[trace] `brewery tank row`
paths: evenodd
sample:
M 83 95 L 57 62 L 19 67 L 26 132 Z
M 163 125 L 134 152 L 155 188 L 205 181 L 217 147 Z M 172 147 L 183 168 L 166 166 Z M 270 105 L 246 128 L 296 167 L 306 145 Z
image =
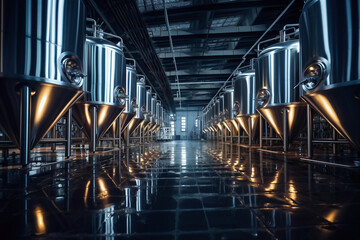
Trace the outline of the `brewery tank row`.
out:
M 124 43 L 120 37 L 104 32 L 93 19 L 87 19 L 85 13 L 85 4 L 80 0 L 67 0 L 63 1 L 51 0 L 21 1 L 3 1 L 1 14 L 0 87 L 0 129 L 20 150 L 20 154 L 24 164 L 28 164 L 30 151 L 34 148 L 61 118 L 67 114 L 68 127 L 67 132 L 68 148 L 71 143 L 71 120 L 73 119 L 89 141 L 89 149 L 94 153 L 99 142 L 107 132 L 111 132 L 114 139 L 118 138 L 121 145 L 121 135 L 127 144 L 129 136 L 136 133 L 143 137 L 154 134 L 165 124 L 166 112 L 162 104 L 149 86 L 145 86 L 146 77 L 137 73 L 135 60 L 125 58 L 123 50 Z M 117 39 L 114 42 L 108 39 Z M 86 27 L 91 25 L 91 29 Z
M 359 2 L 348 0 L 341 1 L 319 0 L 307 0 L 305 4 L 298 24 L 288 24 L 280 32 L 279 36 L 259 43 L 258 48 L 258 57 L 251 60 L 250 67 L 234 74 L 231 83 L 215 98 L 203 109 L 203 131 L 208 139 L 226 139 L 228 133 L 232 139 L 237 136 L 241 137 L 239 133 L 242 128 L 250 142 L 259 141 L 262 148 L 264 124 L 260 119 L 266 119 L 265 123 L 271 126 L 270 130 L 275 132 L 279 138 L 273 140 L 281 140 L 285 151 L 294 140 L 305 137 L 299 133 L 304 133 L 307 126 L 307 137 L 308 145 L 312 145 L 312 132 L 313 120 L 311 112 L 315 111 L 332 126 L 334 130 L 351 144 L 355 149 L 360 150 L 360 76 L 359 66 L 360 58 L 359 46 L 360 42 L 359 33 L 360 29 Z M 262 49 L 261 45 L 272 40 L 278 42 Z M 230 97 L 222 105 L 221 100 L 222 96 Z M 307 147 L 311 157 L 312 148 Z

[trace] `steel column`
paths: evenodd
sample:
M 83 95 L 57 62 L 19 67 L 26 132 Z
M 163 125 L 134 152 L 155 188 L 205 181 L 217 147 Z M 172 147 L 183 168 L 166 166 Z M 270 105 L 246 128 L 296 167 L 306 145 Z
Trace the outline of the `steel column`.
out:
M 30 154 L 30 147 L 29 143 L 30 131 L 29 124 L 30 126 L 30 100 L 31 102 L 30 90 L 29 86 L 24 85 L 21 90 L 20 99 L 20 152 L 20 156 L 22 163 L 23 166 L 27 166 L 29 162 Z
M 307 104 L 307 145 L 308 151 L 307 156 L 308 158 L 312 158 L 313 156 L 313 141 L 312 143 L 313 137 L 312 132 L 313 122 L 311 108 L 309 104 Z
M 65 158 L 69 158 L 71 155 L 71 126 L 72 114 L 72 110 L 71 107 L 68 111 L 66 119 L 66 135 L 65 154 Z

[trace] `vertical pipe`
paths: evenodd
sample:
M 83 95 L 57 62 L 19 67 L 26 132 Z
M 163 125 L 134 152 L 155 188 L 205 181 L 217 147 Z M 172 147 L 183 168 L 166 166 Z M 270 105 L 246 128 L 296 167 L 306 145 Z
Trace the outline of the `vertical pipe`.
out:
M 95 152 L 96 150 L 96 146 L 97 138 L 96 140 L 97 124 L 97 115 L 96 106 L 90 106 L 91 122 L 91 137 L 89 149 L 90 152 Z
M 141 146 L 142 143 L 142 128 L 140 124 L 139 129 L 139 142 Z
M 72 114 L 72 110 L 71 107 L 68 111 L 66 119 L 66 137 L 65 154 L 65 158 L 69 158 L 71 155 L 71 124 Z
M 307 156 L 308 158 L 312 158 L 313 156 L 313 151 L 312 132 L 313 122 L 311 108 L 309 104 L 307 104 L 307 148 L 308 152 Z
M 122 129 L 121 115 L 118 117 L 118 127 L 119 125 L 118 132 L 118 136 L 119 134 L 118 139 L 118 146 L 120 150 L 121 148 L 121 127 Z
M 231 129 L 230 136 L 230 142 L 232 145 L 233 141 L 233 135 L 234 127 L 232 123 L 230 123 L 230 131 Z
M 262 141 L 263 135 L 263 123 L 264 123 L 261 114 L 259 117 L 259 137 L 260 149 L 264 148 L 263 147 L 263 139 Z
M 284 152 L 287 152 L 288 150 L 288 120 L 287 122 L 288 116 L 288 110 L 289 109 L 285 108 L 283 110 L 283 135 L 284 133 L 283 138 L 283 148 Z
M 24 85 L 21 90 L 20 101 L 20 151 L 20 155 L 22 163 L 22 165 L 26 167 L 28 165 L 29 161 L 30 147 L 29 143 L 30 131 L 29 127 L 30 123 L 30 90 L 29 86 Z
M 128 147 L 130 143 L 129 128 L 129 123 L 128 126 L 126 128 L 126 146 Z
M 56 137 L 56 123 L 51 130 L 50 134 L 51 132 L 51 138 L 55 139 Z M 56 143 L 52 143 L 51 146 L 52 153 L 53 152 L 55 152 L 56 148 Z
M 249 146 L 252 146 L 252 119 L 250 116 L 248 119 L 248 127 L 249 125 L 248 129 L 249 135 L 248 133 L 249 142 Z
M 241 142 L 241 127 L 239 123 L 238 125 L 238 144 L 242 143 Z
M 333 127 L 333 131 L 332 134 L 333 136 L 332 138 L 335 142 L 337 140 L 337 136 L 336 131 Z M 337 144 L 333 143 L 332 145 L 333 151 L 334 156 L 337 152 Z

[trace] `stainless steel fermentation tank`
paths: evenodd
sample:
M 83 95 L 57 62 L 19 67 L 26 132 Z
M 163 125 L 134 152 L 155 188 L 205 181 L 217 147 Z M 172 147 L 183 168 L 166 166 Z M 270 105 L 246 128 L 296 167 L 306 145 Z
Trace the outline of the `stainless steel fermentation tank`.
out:
M 289 41 L 280 42 L 269 47 L 262 51 L 257 59 L 255 68 L 257 81 L 261 82 L 261 88 L 257 95 L 257 109 L 260 113 L 269 123 L 284 142 L 284 150 L 287 150 L 288 143 L 292 142 L 306 126 L 306 104 L 300 100 L 301 92 L 301 88 L 297 87 L 299 80 L 299 40 L 287 40 Z
M 123 134 L 128 125 L 133 117 L 135 116 L 137 107 L 136 102 L 137 79 L 136 68 L 136 61 L 133 59 L 125 59 L 129 62 L 126 66 L 126 82 L 125 93 L 127 97 L 126 105 L 124 110 L 120 116 L 122 118 L 113 122 L 112 126 L 113 136 L 118 137 L 119 137 L 119 125 L 122 125 L 120 129 L 122 134 Z M 119 120 L 120 120 L 121 124 L 119 124 Z
M 233 114 L 234 112 L 234 87 L 230 86 L 229 86 L 225 88 L 224 97 L 224 103 L 223 120 L 223 124 L 229 132 L 232 132 L 232 135 L 237 135 L 238 133 L 238 124 L 237 124 Z
M 142 131 L 144 135 L 146 135 L 148 131 L 148 129 L 152 127 L 151 118 L 152 114 L 151 110 L 152 94 L 151 88 L 148 87 L 146 91 L 146 102 L 145 100 L 146 107 L 144 115 L 145 120 L 144 121 L 141 127 L 142 127 Z
M 360 36 L 359 32 L 360 28 L 360 2 L 355 0 L 308 0 L 305 4 L 300 19 L 301 68 L 303 87 L 306 93 L 303 95 L 303 99 L 322 115 L 337 131 L 347 139 L 360 151 L 360 58 Z
M 150 121 L 151 125 L 147 130 L 146 134 L 152 134 L 156 127 L 157 127 L 156 123 L 157 117 L 157 94 L 153 94 L 152 98 L 151 99 L 151 114 Z
M 39 0 L 27 1 L 14 0 L 10 1 L 1 1 L 1 11 L 0 24 L 1 28 L 0 39 L 0 123 L 1 130 L 21 149 L 22 161 L 27 164 L 29 152 L 71 106 L 82 93 L 81 89 L 83 78 L 82 60 L 85 37 L 85 7 L 81 0 L 66 0 L 62 1 L 52 0 Z
M 84 98 L 80 99 L 73 107 L 73 116 L 78 125 L 83 128 L 85 135 L 91 140 L 90 147 L 90 151 L 95 151 L 97 143 L 110 127 L 112 123 L 120 114 L 124 109 L 126 100 L 125 89 L 125 58 L 122 49 L 122 42 L 115 44 L 101 37 L 106 34 L 99 29 L 97 29 L 96 23 L 93 27 L 94 32 L 94 36 L 86 36 L 84 64 L 87 78 L 83 86 L 84 93 Z
M 221 116 L 221 104 L 222 106 L 220 99 L 222 99 L 222 104 L 223 102 L 223 96 L 224 95 L 220 96 L 215 99 L 214 108 L 214 127 L 218 130 L 222 131 Z
M 258 136 L 258 125 L 259 115 L 256 110 L 256 96 L 257 92 L 260 88 L 261 84 L 259 80 L 255 78 L 255 71 L 251 69 L 242 73 L 239 73 L 234 79 L 234 114 L 239 124 L 248 136 L 253 140 Z
M 136 98 L 136 108 L 134 109 L 136 113 L 134 118 L 131 119 L 128 125 L 129 131 L 124 131 L 123 136 L 125 142 L 126 142 L 128 137 L 137 129 L 144 120 L 144 115 L 146 111 L 146 101 L 145 96 L 146 98 L 145 78 L 144 76 L 139 75 L 139 80 L 137 81 Z

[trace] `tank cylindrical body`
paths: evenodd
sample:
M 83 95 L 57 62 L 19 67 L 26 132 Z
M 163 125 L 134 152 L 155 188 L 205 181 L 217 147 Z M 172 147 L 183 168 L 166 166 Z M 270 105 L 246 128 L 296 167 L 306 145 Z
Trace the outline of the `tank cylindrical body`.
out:
M 12 1 L 2 1 L 0 22 L 1 24 L 0 74 L 1 78 L 7 77 L 25 81 L 36 81 L 72 87 L 81 87 L 81 84 L 76 84 L 77 81 L 81 82 L 81 76 L 76 77 L 76 72 L 71 71 L 82 71 L 82 64 L 85 35 L 85 7 L 81 0 L 66 0 L 59 2 L 56 0 L 42 0 L 26 1 L 14 0 Z
M 20 99 L 19 95 L 21 86 L 26 86 L 30 88 L 31 93 L 29 124 L 29 148 L 33 148 L 37 143 L 51 128 L 74 102 L 81 93 L 81 89 L 83 82 L 83 55 L 85 40 L 85 6 L 81 0 L 35 0 L 31 1 L 14 0 L 10 1 L 1 1 L 0 12 L 0 97 L 0 106 L 9 106 L 0 109 L 0 127 L 13 141 L 16 145 L 20 146 Z
M 336 130 L 346 138 L 360 151 L 360 125 L 358 124 L 360 120 L 360 72 L 359 68 L 360 64 L 360 9 L 360 3 L 356 0 L 308 0 L 305 4 L 299 21 L 300 25 L 301 67 L 303 85 L 302 87 L 306 92 L 302 98 L 322 115 Z
M 275 44 L 262 51 L 259 56 L 256 62 L 255 73 L 256 81 L 261 83 L 261 89 L 258 94 L 258 107 L 286 105 L 300 101 L 301 88 L 296 88 L 296 86 L 299 82 L 299 40 L 289 40 L 291 41 L 282 42 Z
M 157 101 L 156 106 L 156 124 L 159 125 L 161 124 L 161 106 L 162 108 L 161 103 L 160 101 Z
M 146 108 L 145 112 L 146 112 L 145 116 L 145 120 L 146 122 L 150 122 L 150 117 L 152 114 L 151 110 L 152 96 L 152 92 L 150 88 L 147 88 L 146 93 Z
M 219 112 L 218 116 L 219 122 L 222 122 L 224 119 L 223 120 L 224 116 L 225 105 L 224 100 L 224 93 L 221 93 L 219 96 Z
M 144 114 L 146 111 L 146 90 L 144 80 L 141 80 L 141 79 L 137 82 L 137 86 L 136 101 L 137 109 L 135 118 L 142 119 L 144 119 Z
M 107 40 L 97 37 L 92 37 L 88 36 L 86 39 L 85 58 L 84 63 L 87 76 L 86 80 L 84 83 L 83 89 L 86 94 L 85 97 L 85 102 L 95 104 L 118 105 L 122 106 L 125 102 L 124 99 L 119 98 L 125 91 L 126 87 L 125 68 L 126 66 L 124 54 L 121 48 L 117 45 Z
M 240 116 L 257 114 L 256 109 L 256 100 L 255 102 L 257 92 L 260 88 L 261 83 L 259 77 L 257 80 L 255 77 L 255 70 L 250 70 L 236 76 L 234 80 L 234 100 L 235 114 L 233 115 Z
M 234 97 L 234 88 L 232 87 L 227 87 L 226 89 L 225 87 L 224 100 L 224 119 L 227 120 L 232 120 L 234 119 L 233 115 Z
M 128 101 L 127 101 L 125 109 L 123 113 L 134 113 L 134 106 L 136 105 L 136 101 L 137 81 L 137 76 L 135 68 L 133 65 L 127 65 L 126 68 L 126 94 L 128 97 Z
M 151 122 L 152 124 L 156 124 L 157 114 L 156 110 L 158 109 L 156 109 L 157 103 L 157 98 L 155 94 L 153 97 L 152 95 L 151 104 Z
M 218 123 L 219 122 L 220 110 L 221 112 L 220 98 L 218 98 L 220 97 L 216 98 L 215 102 L 214 111 L 214 115 L 215 123 Z

